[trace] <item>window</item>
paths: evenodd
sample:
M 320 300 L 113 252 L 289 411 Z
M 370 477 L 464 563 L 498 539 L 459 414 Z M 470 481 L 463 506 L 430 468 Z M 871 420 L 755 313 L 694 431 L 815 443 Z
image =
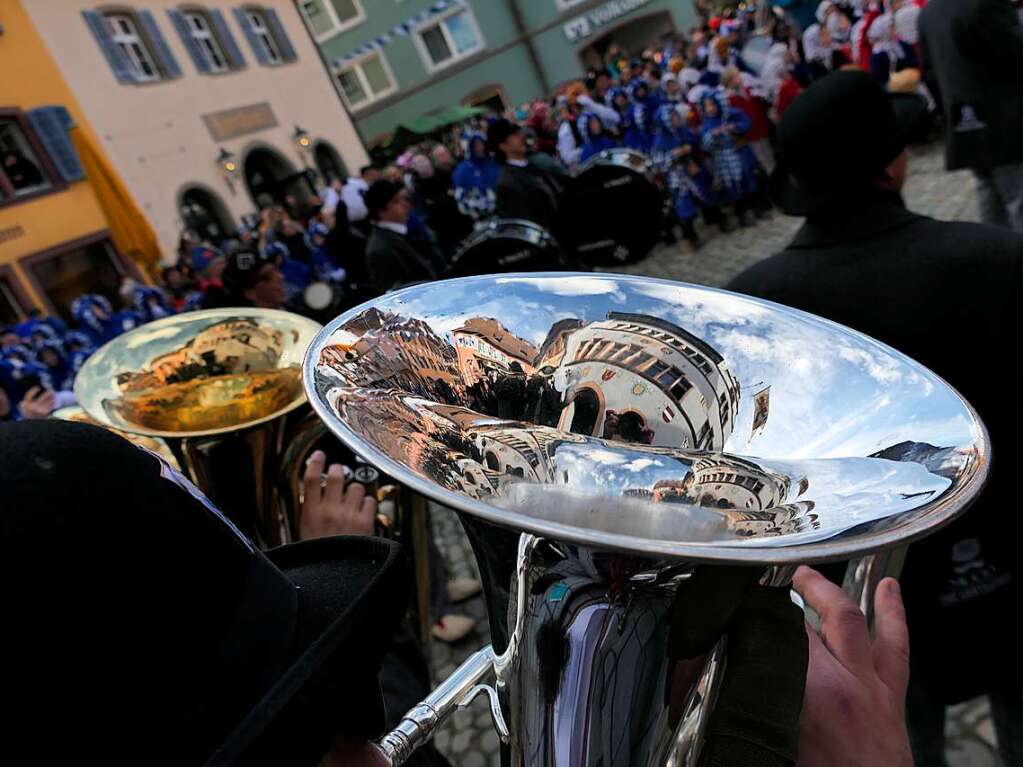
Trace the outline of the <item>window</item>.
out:
M 282 57 L 276 41 L 270 30 L 265 15 L 260 11 L 250 10 L 245 13 L 249 23 L 249 27 L 256 42 L 266 61 L 274 64 L 282 62 Z
M 337 78 L 349 107 L 354 108 L 364 106 L 398 90 L 389 66 L 381 51 L 376 51 L 358 60 L 338 71 Z
M 5 325 L 20 322 L 26 318 L 29 305 L 18 285 L 13 270 L 8 266 L 0 266 L 0 323 Z
M 153 57 L 139 33 L 133 18 L 126 14 L 110 14 L 105 17 L 110 27 L 112 40 L 120 50 L 135 81 L 140 82 L 154 81 L 160 79 L 160 74 Z
M 447 66 L 465 58 L 483 48 L 482 37 L 470 8 L 462 8 L 430 22 L 417 30 L 416 38 L 420 52 L 428 71 L 433 71 Z
M 126 273 L 121 261 L 109 239 L 92 239 L 78 242 L 58 252 L 26 257 L 22 262 L 26 272 L 30 274 L 40 292 L 66 321 L 70 321 L 70 305 L 73 300 L 84 293 L 98 293 L 105 296 L 115 305 L 119 302 L 118 289 Z
M 205 60 L 210 72 L 223 72 L 229 69 L 227 60 L 211 28 L 209 20 L 203 13 L 192 11 L 184 14 L 187 25 L 188 31 L 198 50 Z
M 299 7 L 315 39 L 320 42 L 340 32 L 355 26 L 366 19 L 360 0 L 305 0 L 301 0 Z
M 7 118 L 0 118 L 0 204 L 13 200 L 38 194 L 52 188 L 54 184 L 40 155 L 36 150 L 28 134 L 17 119 Z

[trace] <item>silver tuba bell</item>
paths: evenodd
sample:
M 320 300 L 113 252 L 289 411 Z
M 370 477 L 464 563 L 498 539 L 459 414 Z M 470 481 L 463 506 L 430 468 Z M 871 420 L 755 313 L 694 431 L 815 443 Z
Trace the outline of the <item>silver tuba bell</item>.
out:
M 882 553 L 935 530 L 963 511 L 979 491 L 988 470 L 989 446 L 984 427 L 970 406 L 939 377 L 890 348 L 839 325 L 785 307 L 706 288 L 635 277 L 562 273 L 477 277 L 414 286 L 352 309 L 322 329 L 307 351 L 303 374 L 307 395 L 318 415 L 353 451 L 412 489 L 458 511 L 482 572 L 494 644 L 471 657 L 379 743 L 391 764 L 401 764 L 459 706 L 485 694 L 513 765 L 633 766 L 695 765 L 729 648 L 715 638 L 693 673 L 681 674 L 668 653 L 669 611 L 698 626 L 705 616 L 678 600 L 709 564 L 747 566 L 763 584 L 785 585 L 795 564 L 852 560 L 859 590 L 885 573 Z

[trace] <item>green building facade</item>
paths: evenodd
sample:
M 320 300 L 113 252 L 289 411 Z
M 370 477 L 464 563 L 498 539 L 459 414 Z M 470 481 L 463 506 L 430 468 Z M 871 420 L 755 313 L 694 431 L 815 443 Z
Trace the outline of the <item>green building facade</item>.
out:
M 580 77 L 613 40 L 627 50 L 637 51 L 666 31 L 688 29 L 696 20 L 692 0 L 295 0 L 367 146 L 381 144 L 399 126 L 459 105 L 480 105 L 499 109 L 550 94 L 556 85 Z

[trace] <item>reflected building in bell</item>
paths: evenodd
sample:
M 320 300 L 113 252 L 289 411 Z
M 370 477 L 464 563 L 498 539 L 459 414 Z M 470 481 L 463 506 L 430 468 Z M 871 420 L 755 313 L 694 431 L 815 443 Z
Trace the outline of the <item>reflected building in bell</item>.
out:
M 533 344 L 514 335 L 495 319 L 482 317 L 470 318 L 464 325 L 451 332 L 457 355 L 459 371 L 465 384 L 470 386 L 491 375 L 503 375 L 509 372 L 513 364 L 518 364 L 524 374 L 530 374 L 534 371 L 533 362 L 537 354 L 537 349 Z
M 740 387 L 720 353 L 701 339 L 677 325 L 645 315 L 611 312 L 606 320 L 587 325 L 565 334 L 563 355 L 555 373 L 555 386 L 564 392 L 565 407 L 557 427 L 562 430 L 655 445 L 721 451 L 733 429 L 740 399 Z M 556 349 L 560 341 L 556 338 L 549 348 Z
M 363 387 L 397 388 L 441 401 L 452 401 L 462 386 L 459 379 L 458 362 L 454 348 L 436 333 L 424 321 L 393 315 L 386 319 L 381 315 L 382 324 L 370 323 L 370 328 L 348 343 L 331 345 L 321 351 L 321 360 L 351 385 Z

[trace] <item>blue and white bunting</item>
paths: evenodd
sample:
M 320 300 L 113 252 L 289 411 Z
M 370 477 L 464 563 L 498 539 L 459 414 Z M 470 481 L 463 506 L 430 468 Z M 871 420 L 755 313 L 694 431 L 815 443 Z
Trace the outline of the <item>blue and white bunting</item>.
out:
M 334 68 L 341 68 L 347 63 L 372 51 L 381 49 L 391 42 L 394 37 L 407 37 L 419 26 L 432 17 L 442 13 L 453 7 L 466 7 L 469 0 L 436 0 L 427 8 L 393 27 L 379 36 L 360 45 L 332 62 Z

